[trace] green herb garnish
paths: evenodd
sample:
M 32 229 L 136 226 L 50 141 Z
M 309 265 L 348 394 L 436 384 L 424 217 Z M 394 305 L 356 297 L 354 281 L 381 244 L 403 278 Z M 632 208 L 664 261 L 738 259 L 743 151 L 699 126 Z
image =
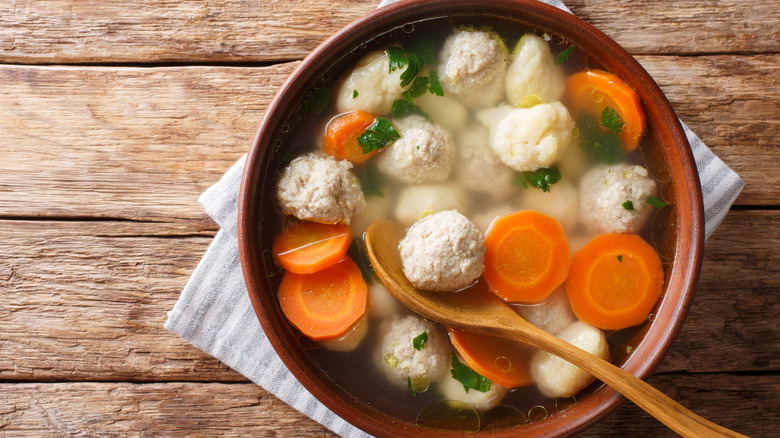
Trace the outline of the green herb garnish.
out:
M 557 183 L 561 178 L 560 170 L 556 167 L 552 167 L 550 168 L 542 168 L 532 171 L 523 172 L 515 176 L 513 183 L 516 186 L 521 186 L 528 189 L 528 183 L 533 187 L 539 188 L 546 192 L 550 192 L 550 185 Z
M 410 115 L 417 114 L 422 116 L 431 122 L 431 117 L 417 105 L 408 100 L 404 99 L 399 99 L 394 101 L 391 107 L 391 112 L 394 118 L 402 118 Z
M 440 96 L 444 96 L 444 92 L 442 87 L 440 83 L 438 75 L 436 71 L 430 71 L 430 83 L 429 92 L 435 95 Z
M 425 76 L 418 76 L 413 82 L 411 87 L 402 93 L 402 96 L 406 99 L 410 101 L 414 98 L 422 95 L 428 91 L 429 85 L 429 78 Z
M 646 201 L 647 204 L 649 204 L 654 207 L 659 209 L 664 207 L 664 206 L 668 205 L 668 203 L 664 201 L 653 196 L 649 196 Z
M 400 134 L 387 118 L 377 118 L 358 138 L 358 144 L 362 147 L 364 155 L 376 150 L 381 149 L 399 138 Z
M 361 188 L 365 197 L 375 196 L 384 197 L 383 187 L 385 182 L 385 179 L 382 172 L 376 169 L 375 165 L 368 163 L 355 169 L 353 169 L 360 183 Z
M 392 47 L 388 49 L 389 63 L 389 73 L 406 66 L 406 68 L 400 76 L 401 82 L 401 86 L 405 87 L 412 83 L 425 64 L 436 64 L 436 55 L 435 46 L 432 40 L 427 38 L 423 38 L 414 42 L 408 50 L 397 47 Z
M 486 392 L 490 389 L 491 381 L 485 377 L 479 374 L 469 367 L 459 361 L 454 351 L 451 351 L 451 373 L 452 377 L 463 385 L 466 392 L 470 389 L 475 389 L 481 392 Z
M 633 202 L 631 200 L 627 200 L 621 204 L 624 209 L 630 211 L 634 210 Z
M 303 111 L 310 114 L 319 114 L 330 104 L 330 88 L 317 88 L 308 93 L 304 99 L 301 105 Z
M 407 385 L 410 390 L 411 390 L 413 398 L 414 397 L 416 397 L 417 393 L 412 386 L 411 377 L 409 376 L 407 376 Z
M 428 338 L 427 332 L 422 332 L 420 335 L 416 336 L 413 340 L 413 347 L 418 351 L 422 350 L 427 342 Z
M 574 48 L 575 47 L 571 46 L 565 49 L 558 54 L 556 60 L 555 59 L 555 64 L 561 64 L 566 61 L 569 57 Z
M 601 125 L 615 132 L 615 133 L 619 133 L 625 124 L 620 118 L 618 114 L 614 109 L 610 107 L 605 107 L 601 114 Z
M 352 97 L 353 99 L 358 97 L 359 94 L 357 90 L 353 90 Z
M 617 258 L 618 261 L 622 263 L 623 259 L 623 256 L 622 255 L 618 255 Z
M 607 164 L 613 164 L 623 159 L 625 154 L 620 137 L 614 131 L 602 131 L 593 116 L 587 112 L 583 112 L 578 118 L 576 122 L 577 129 L 580 130 L 581 146 L 585 152 L 595 160 L 601 161 Z

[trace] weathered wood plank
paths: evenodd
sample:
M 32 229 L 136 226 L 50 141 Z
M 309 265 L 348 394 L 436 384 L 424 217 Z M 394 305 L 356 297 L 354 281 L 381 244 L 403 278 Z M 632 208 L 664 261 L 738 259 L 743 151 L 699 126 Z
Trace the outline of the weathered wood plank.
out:
M 0 66 L 0 133 L 3 158 L 0 162 L 0 217 L 93 217 L 153 220 L 207 219 L 196 199 L 247 149 L 264 109 L 295 63 L 255 68 L 214 67 L 140 68 L 107 68 Z M 780 158 L 780 122 L 771 116 L 780 108 L 780 55 L 749 56 L 674 57 L 650 56 L 638 58 L 664 89 L 681 117 L 730 165 L 742 175 L 747 185 L 737 203 L 753 205 L 776 205 L 780 196 L 780 176 L 775 167 Z
M 59 436 L 66 435 L 107 435 L 140 436 L 180 435 L 195 436 L 268 436 L 333 437 L 337 436 L 251 383 L 239 384 L 160 383 L 148 384 L 114 383 L 32 383 L 16 384 L 2 383 L 0 388 L 5 396 L 0 401 L 0 433 L 11 435 Z M 780 422 L 780 404 L 776 396 L 780 388 L 780 376 L 706 375 L 672 375 L 652 376 L 650 383 L 703 416 L 749 436 L 769 437 L 776 431 Z M 630 402 L 626 402 L 610 415 L 579 436 L 585 437 L 670 437 L 675 435 Z M 745 422 L 749 418 L 760 418 L 760 421 Z
M 5 0 L 0 3 L 0 63 L 102 63 L 221 62 L 274 61 L 300 59 L 335 31 L 377 7 L 379 1 L 341 0 L 286 0 L 172 1 L 168 0 L 109 2 L 75 2 L 68 0 Z M 716 9 L 709 0 L 690 0 L 683 2 L 668 0 L 639 2 L 631 0 L 570 0 L 565 2 L 575 14 L 592 23 L 636 54 L 677 53 L 777 52 L 780 35 L 777 24 L 780 13 L 774 0 L 764 0 L 747 3 L 740 0 L 720 0 Z
M 167 311 L 172 308 L 190 274 L 210 242 L 211 230 L 174 224 L 150 224 L 126 222 L 50 222 L 0 221 L 0 346 L 0 380 L 141 381 L 195 380 L 200 381 L 242 381 L 241 377 L 163 328 Z M 698 296 L 682 331 L 659 372 L 744 372 L 780 370 L 780 358 L 777 353 L 780 330 L 775 321 L 780 311 L 777 292 L 780 288 L 780 258 L 770 243 L 780 241 L 780 211 L 733 211 L 708 243 Z
M 273 95 L 296 64 L 292 63 L 260 68 L 92 68 L 3 66 L 0 70 L 0 115 L 3 159 L 0 165 L 0 211 L 3 216 L 60 216 L 126 218 L 138 220 L 207 219 L 197 200 L 199 194 L 216 181 L 248 148 L 263 112 Z

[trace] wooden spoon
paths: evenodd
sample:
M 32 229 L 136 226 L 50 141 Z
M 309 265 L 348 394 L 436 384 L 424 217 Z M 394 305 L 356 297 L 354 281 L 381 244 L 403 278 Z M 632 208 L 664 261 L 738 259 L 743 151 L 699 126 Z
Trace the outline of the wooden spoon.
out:
M 393 296 L 410 309 L 425 317 L 448 326 L 457 327 L 478 333 L 501 337 L 521 342 L 557 355 L 588 372 L 620 393 L 680 435 L 688 437 L 745 437 L 740 434 L 717 425 L 695 414 L 640 379 L 608 362 L 590 354 L 539 329 L 526 321 L 516 313 L 503 301 L 487 290 L 482 281 L 468 290 L 455 293 L 429 292 L 418 289 L 409 282 L 403 272 L 398 246 L 406 231 L 397 221 L 379 220 L 370 224 L 365 234 L 367 250 L 376 275 Z

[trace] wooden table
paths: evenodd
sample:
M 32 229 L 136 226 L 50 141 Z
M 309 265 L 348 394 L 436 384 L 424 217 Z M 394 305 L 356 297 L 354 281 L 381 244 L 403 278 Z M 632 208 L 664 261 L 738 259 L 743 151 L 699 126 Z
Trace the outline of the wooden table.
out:
M 278 86 L 308 52 L 334 31 L 377 6 L 379 0 L 175 0 L 1 0 L 0 5 L 0 383 L 0 435 L 153 435 L 332 436 L 328 431 L 162 327 L 167 314 L 217 230 L 196 198 L 245 152 L 265 108 Z M 683 332 L 649 382 L 695 411 L 723 425 L 752 436 L 780 436 L 780 166 L 780 3 L 776 0 L 652 0 L 568 0 L 575 14 L 596 25 L 633 53 L 663 88 L 681 118 L 728 164 L 744 178 L 746 186 L 729 215 L 707 244 L 699 288 Z M 629 402 L 582 436 L 669 436 L 669 431 Z

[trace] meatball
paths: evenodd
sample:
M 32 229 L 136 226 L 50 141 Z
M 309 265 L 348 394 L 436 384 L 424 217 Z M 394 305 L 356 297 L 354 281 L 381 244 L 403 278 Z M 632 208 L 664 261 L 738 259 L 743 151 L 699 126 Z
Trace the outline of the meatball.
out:
M 442 87 L 448 92 L 456 96 L 467 105 L 473 107 L 482 107 L 494 105 L 504 98 L 504 83 L 507 66 L 507 55 L 500 47 L 496 40 L 492 39 L 487 32 L 475 31 L 460 31 L 450 36 L 445 42 L 439 57 L 440 61 L 438 70 Z
M 338 112 L 345 112 L 355 110 L 364 110 L 377 116 L 390 114 L 392 103 L 400 97 L 407 87 L 402 87 L 400 76 L 406 68 L 398 68 L 390 73 L 389 66 L 389 55 L 381 50 L 367 55 L 360 61 L 358 65 L 341 84 L 336 97 L 336 107 Z
M 594 381 L 594 377 L 569 362 L 547 352 L 539 350 L 531 357 L 531 375 L 540 392 L 547 397 L 552 398 L 573 396 Z M 556 336 L 569 343 L 605 360 L 609 359 L 609 350 L 604 333 L 598 329 L 579 321 L 559 332 Z
M 555 163 L 568 147 L 571 140 L 574 123 L 567 109 L 559 102 L 538 105 L 528 108 L 514 109 L 503 119 L 496 126 L 491 132 L 490 143 L 497 156 L 506 164 L 517 171 L 530 171 L 550 166 Z
M 428 322 L 417 316 L 404 316 L 392 320 L 383 324 L 383 334 L 380 340 L 376 358 L 379 368 L 394 385 L 406 387 L 409 381 L 415 381 L 416 386 L 422 386 L 421 381 L 429 383 L 437 381 L 444 377 L 449 369 L 448 345 L 444 337 L 432 323 Z M 414 345 L 414 339 L 425 332 L 427 340 L 421 349 L 416 349 Z
M 448 177 L 454 163 L 455 149 L 453 140 L 449 132 L 440 126 L 431 123 L 419 116 L 411 116 L 401 119 L 395 120 L 394 124 L 400 133 L 400 138 L 387 147 L 377 158 L 378 168 L 385 173 L 406 184 L 416 184 L 427 182 L 443 181 Z
M 579 197 L 578 190 L 569 182 L 565 178 L 550 186 L 549 193 L 540 189 L 531 187 L 522 191 L 519 206 L 522 209 L 530 209 L 538 211 L 554 218 L 559 222 L 567 234 L 575 230 L 579 221 Z
M 456 210 L 465 214 L 469 206 L 469 199 L 461 187 L 453 183 L 437 183 L 431 184 L 408 186 L 401 191 L 394 213 L 396 219 L 406 226 L 410 226 L 425 216 L 438 212 L 448 210 Z
M 326 223 L 336 223 L 341 222 L 349 224 L 353 215 L 363 213 L 366 203 L 357 178 L 350 171 L 352 164 L 345 160 L 339 160 L 329 155 L 310 153 L 294 159 L 282 173 L 277 188 L 277 198 L 283 213 L 294 215 L 300 219 Z
M 399 250 L 404 272 L 412 284 L 421 289 L 433 291 L 455 291 L 469 286 L 481 275 L 484 268 L 484 258 L 485 248 L 483 235 L 469 219 L 453 209 L 429 215 L 413 225 L 399 245 Z
M 569 303 L 568 298 L 563 287 L 560 287 L 544 301 L 540 303 L 513 306 L 519 315 L 535 326 L 549 333 L 554 334 L 574 323 L 577 319 L 573 312 Z
M 561 66 L 555 64 L 555 58 L 552 53 L 547 42 L 541 37 L 531 34 L 526 34 L 520 40 L 515 50 L 515 55 L 506 72 L 506 91 L 508 102 L 514 106 L 527 107 L 540 102 L 552 102 L 560 100 L 565 88 L 565 75 Z
M 657 184 L 655 180 L 648 175 L 648 170 L 641 166 L 623 163 L 619 164 L 599 166 L 591 170 L 584 175 L 580 183 L 580 221 L 587 225 L 590 230 L 597 233 L 637 233 L 651 214 L 652 208 L 646 201 L 648 197 L 656 192 Z M 630 205 L 625 203 L 630 200 Z
M 514 172 L 502 162 L 495 154 L 489 144 L 489 132 L 487 128 L 481 125 L 475 125 L 464 130 L 458 137 L 458 151 L 455 169 L 457 181 L 466 189 L 487 194 L 497 200 L 505 199 L 513 189 L 513 182 Z
M 508 389 L 492 382 L 488 391 L 483 392 L 473 389 L 466 391 L 463 384 L 450 376 L 446 376 L 439 384 L 437 388 L 446 400 L 456 400 L 465 403 L 477 411 L 485 411 L 501 403 L 504 397 L 507 393 Z

